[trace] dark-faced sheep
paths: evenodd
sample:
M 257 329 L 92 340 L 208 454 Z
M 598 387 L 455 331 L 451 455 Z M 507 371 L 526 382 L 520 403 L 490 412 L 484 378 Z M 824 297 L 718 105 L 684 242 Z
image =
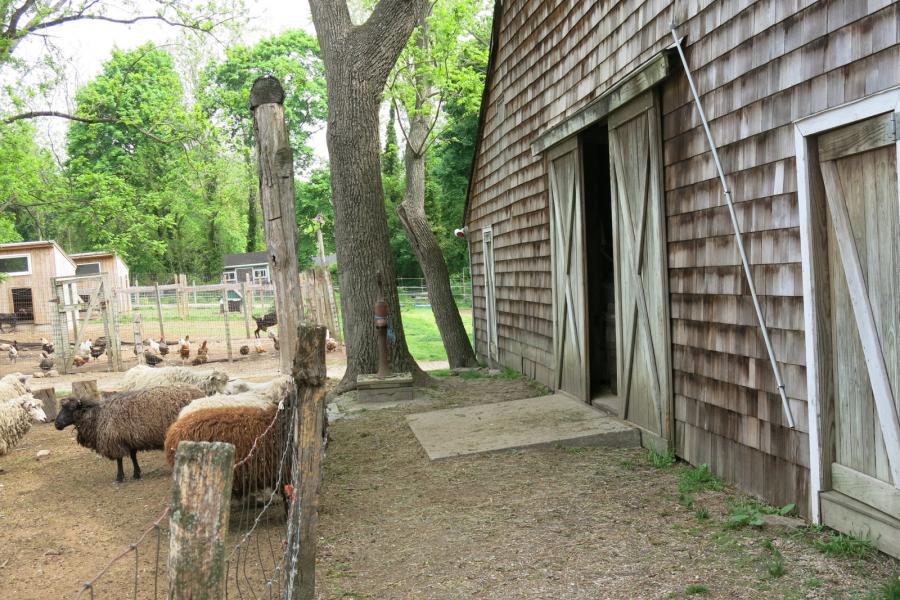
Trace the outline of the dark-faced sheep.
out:
M 277 409 L 276 403 L 263 409 L 247 406 L 235 406 L 205 409 L 192 412 L 180 418 L 170 427 L 165 440 L 166 459 L 170 466 L 174 465 L 175 455 L 179 443 L 183 441 L 226 442 L 235 445 L 235 464 L 249 455 L 255 440 L 256 447 L 251 458 L 234 470 L 233 489 L 236 498 L 273 485 L 277 477 L 283 446 L 280 442 L 283 435 L 283 426 L 281 417 L 272 425 Z M 281 481 L 287 481 L 285 473 Z
M 193 400 L 205 396 L 204 391 L 194 386 L 165 386 L 115 394 L 101 403 L 89 399 L 71 398 L 64 402 L 55 421 L 56 429 L 61 430 L 70 425 L 74 425 L 77 432 L 77 443 L 117 462 L 117 482 L 124 481 L 123 457 L 130 456 L 133 466 L 133 479 L 140 479 L 141 472 L 136 455 L 138 451 L 163 450 L 168 428 L 177 418 L 179 411 Z

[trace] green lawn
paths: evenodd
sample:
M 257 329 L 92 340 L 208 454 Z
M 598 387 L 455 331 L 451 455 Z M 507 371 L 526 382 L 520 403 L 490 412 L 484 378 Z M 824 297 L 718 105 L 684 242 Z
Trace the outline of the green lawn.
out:
M 414 358 L 419 361 L 435 361 L 446 360 L 447 358 L 431 308 L 411 308 L 402 310 L 403 324 L 408 346 Z M 471 340 L 472 334 L 472 324 L 471 309 L 465 308 L 460 310 L 465 328 Z

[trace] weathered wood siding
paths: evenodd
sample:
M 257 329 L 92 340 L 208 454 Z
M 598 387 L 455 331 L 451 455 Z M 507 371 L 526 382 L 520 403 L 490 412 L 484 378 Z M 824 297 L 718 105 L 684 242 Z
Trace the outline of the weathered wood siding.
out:
M 472 242 L 477 350 L 484 354 L 485 331 L 479 230 L 493 225 L 497 279 L 500 362 L 548 384 L 552 379 L 552 315 L 549 226 L 544 160 L 531 154 L 530 143 L 617 83 L 629 72 L 671 43 L 670 22 L 686 37 L 687 55 L 733 189 L 751 263 L 798 427 L 794 432 L 787 429 L 751 304 L 715 171 L 685 77 L 679 72 L 660 86 L 671 307 L 677 454 L 693 463 L 709 463 L 715 472 L 774 503 L 794 502 L 807 507 L 809 453 L 799 234 L 792 121 L 810 114 L 900 84 L 900 5 L 888 0 L 696 0 L 674 3 L 668 0 L 503 0 L 467 213 Z
M 31 264 L 31 273 L 27 275 L 9 275 L 5 281 L 0 282 L 0 313 L 14 313 L 12 290 L 20 288 L 31 288 L 32 294 L 34 325 L 45 325 L 50 324 L 51 320 L 49 308 L 49 302 L 53 294 L 50 278 L 57 276 L 57 264 L 56 255 L 59 251 L 54 246 L 45 246 L 13 248 L 3 251 L 2 255 L 15 255 L 26 254 L 30 256 Z M 70 272 L 74 272 L 73 266 Z

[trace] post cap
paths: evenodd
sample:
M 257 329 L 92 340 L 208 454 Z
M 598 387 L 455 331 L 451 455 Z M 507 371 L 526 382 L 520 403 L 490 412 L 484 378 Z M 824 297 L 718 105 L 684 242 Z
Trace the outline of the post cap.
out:
M 250 107 L 251 111 L 263 104 L 275 103 L 276 104 L 283 104 L 285 96 L 284 90 L 278 79 L 272 76 L 264 76 L 256 79 L 252 86 L 250 96 Z

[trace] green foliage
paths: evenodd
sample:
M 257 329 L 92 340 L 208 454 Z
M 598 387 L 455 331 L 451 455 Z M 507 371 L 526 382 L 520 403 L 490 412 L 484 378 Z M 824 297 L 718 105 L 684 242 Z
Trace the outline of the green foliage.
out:
M 737 529 L 747 526 L 758 527 L 762 527 L 765 523 L 763 515 L 768 514 L 773 514 L 783 516 L 788 515 L 796 509 L 796 505 L 791 503 L 782 507 L 773 507 L 753 499 L 746 499 L 737 501 L 732 500 L 728 501 L 729 509 L 729 516 L 724 525 L 728 528 Z
M 674 450 L 668 448 L 666 451 L 661 453 L 651 448 L 647 455 L 647 461 L 651 466 L 662 469 L 667 468 L 675 464 L 676 458 Z
M 695 514 L 696 519 L 701 522 L 709 520 L 710 514 L 708 509 L 704 507 L 700 507 L 696 509 Z
M 824 539 L 817 540 L 813 543 L 817 550 L 828 556 L 836 556 L 856 558 L 861 559 L 874 552 L 875 550 L 874 546 L 870 540 L 840 533 L 828 533 Z
M 708 593 L 709 589 L 706 585 L 702 584 L 689 584 L 685 589 L 685 595 L 699 595 Z
M 88 118 L 113 120 L 108 123 L 71 123 L 67 138 L 67 174 L 73 188 L 64 218 L 66 226 L 65 245 L 69 251 L 104 249 L 118 251 L 134 273 L 213 272 L 221 270 L 221 255 L 242 241 L 238 234 L 242 214 L 234 193 L 248 185 L 217 145 L 215 136 L 204 116 L 186 107 L 182 85 L 169 54 L 149 44 L 127 52 L 115 51 L 100 75 L 77 92 L 77 113 Z
M 402 310 L 402 316 L 405 334 L 409 345 L 410 352 L 417 361 L 435 361 L 447 359 L 433 313 L 430 308 L 412 308 Z M 463 379 L 481 378 L 484 374 L 477 370 L 461 372 L 459 376 Z M 463 320 L 467 331 L 471 336 L 471 319 L 465 314 Z
M 688 469 L 682 472 L 679 477 L 679 484 L 678 489 L 683 494 L 700 492 L 706 490 L 721 490 L 724 486 L 723 482 L 717 477 L 712 474 L 707 464 L 702 464 L 695 468 Z
M 298 259 L 301 269 L 309 267 L 312 263 L 312 258 L 318 255 L 318 251 L 315 231 L 320 226 L 315 217 L 321 216 L 323 220 L 321 224 L 326 255 L 335 252 L 334 235 L 334 215 L 331 200 L 331 184 L 330 171 L 327 166 L 317 166 L 311 170 L 308 176 L 303 180 L 297 181 L 295 185 L 295 200 L 298 231 Z
M 877 591 L 869 596 L 874 600 L 900 600 L 900 575 L 895 574 L 890 577 L 881 585 Z

